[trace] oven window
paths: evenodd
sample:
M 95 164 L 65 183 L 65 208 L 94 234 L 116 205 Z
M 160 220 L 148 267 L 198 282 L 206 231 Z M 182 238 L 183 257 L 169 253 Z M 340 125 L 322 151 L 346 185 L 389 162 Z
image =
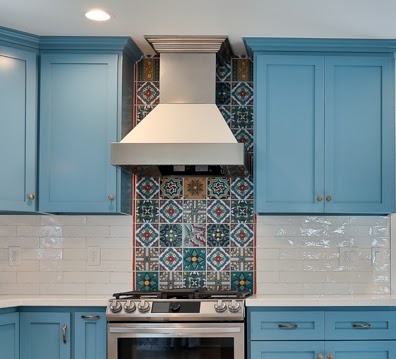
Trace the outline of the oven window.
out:
M 220 359 L 234 359 L 234 338 L 212 338 L 118 338 L 118 359 L 207 359 L 211 358 Z

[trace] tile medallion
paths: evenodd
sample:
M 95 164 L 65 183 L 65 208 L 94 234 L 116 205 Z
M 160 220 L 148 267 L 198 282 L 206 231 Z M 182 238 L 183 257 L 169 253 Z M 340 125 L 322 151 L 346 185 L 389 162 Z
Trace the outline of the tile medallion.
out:
M 183 277 L 182 272 L 161 271 L 160 270 L 159 281 L 159 286 L 161 290 L 173 289 L 178 288 L 182 288 L 183 286 Z
M 137 97 L 137 105 L 143 105 L 150 106 L 155 105 L 159 103 L 159 83 L 157 82 L 138 82 L 137 85 L 136 93 Z
M 232 106 L 231 109 L 231 128 L 253 128 L 253 106 Z
M 254 221 L 253 202 L 252 200 L 232 200 L 231 203 L 231 222 L 234 223 L 253 223 Z
M 160 217 L 160 222 L 163 223 L 180 223 L 182 222 L 183 212 L 183 201 L 181 200 L 161 200 L 160 203 L 160 211 L 159 209 Z
M 185 288 L 195 288 L 206 287 L 206 272 L 190 271 L 192 272 L 183 272 L 183 283 Z
M 208 270 L 206 280 L 207 278 L 207 288 L 210 290 L 223 290 L 230 289 L 231 285 L 230 280 L 230 272 L 228 271 L 209 271 Z
M 158 248 L 146 248 L 138 247 L 135 249 L 136 257 L 135 265 L 137 271 L 158 271 L 159 269 L 159 253 Z
M 241 272 L 237 271 L 239 272 L 231 272 L 231 288 L 239 290 L 250 290 L 253 294 L 254 284 L 254 272 L 246 271 L 248 272 Z
M 253 247 L 254 243 L 254 228 L 253 224 L 239 223 L 237 224 L 231 224 L 231 246 L 234 247 Z
M 230 127 L 231 124 L 231 107 L 229 106 L 218 106 L 219 110 L 221 113 L 226 122 Z
M 249 82 L 253 81 L 253 65 L 252 61 L 248 58 L 235 58 L 233 59 L 232 60 L 232 81 L 237 82 Z
M 181 199 L 183 196 L 183 179 L 181 178 L 172 177 L 170 178 L 161 178 L 160 181 L 160 198 L 163 199 Z
M 231 211 L 230 206 L 230 201 L 228 200 L 208 200 L 207 206 L 207 222 L 210 223 L 229 223 L 230 221 L 230 215 Z
M 233 82 L 231 95 L 232 99 L 232 105 L 238 105 L 242 106 L 253 105 L 253 84 L 251 81 L 250 83 L 246 82 L 236 82 L 238 83 L 234 83 Z
M 231 101 L 231 87 L 230 83 L 224 82 L 217 82 L 216 85 L 216 104 L 219 105 L 230 105 Z
M 254 252 L 252 247 L 250 248 L 230 248 L 231 268 L 232 271 L 253 271 L 254 269 Z
M 228 247 L 230 244 L 230 225 L 228 224 L 208 224 L 207 227 L 207 246 L 210 247 Z
M 180 224 L 160 224 L 160 247 L 181 247 L 182 245 L 182 225 Z
M 137 76 L 137 81 L 159 81 L 159 66 L 160 62 L 158 57 L 148 57 L 150 58 L 145 58 L 141 60 L 136 64 L 138 73 Z
M 135 201 L 136 207 L 136 223 L 158 223 L 158 213 L 159 201 L 157 200 L 137 200 Z
M 252 129 L 248 129 L 240 128 L 242 129 L 234 130 L 233 129 L 233 133 L 239 143 L 244 143 L 246 150 L 249 152 L 253 151 L 253 133 Z
M 207 257 L 207 269 L 213 271 L 218 271 L 229 270 L 230 268 L 230 255 L 229 248 L 213 247 L 215 248 L 208 248 Z
M 140 123 L 155 107 L 156 106 L 144 106 L 140 105 L 142 106 L 135 106 L 136 115 L 136 124 Z
M 216 66 L 216 81 L 231 81 L 231 72 L 232 74 L 231 67 L 231 59 L 226 57 L 217 57 Z
M 248 177 L 242 177 L 240 178 L 235 178 L 231 179 L 231 198 L 234 199 L 240 199 L 244 200 L 249 199 L 253 199 L 253 192 L 254 188 L 253 181 Z
M 206 224 L 183 224 L 183 245 L 186 247 L 206 247 Z
M 179 248 L 169 247 L 171 248 L 161 248 L 160 251 L 159 262 L 160 260 L 160 270 L 163 271 L 178 271 L 182 270 L 182 261 L 183 255 L 182 250 L 183 249 Z
M 147 223 L 143 224 L 136 224 L 136 232 L 135 236 L 136 242 L 136 247 L 154 247 L 158 246 L 159 242 L 159 231 L 158 224 L 152 224 Z
M 136 286 L 136 290 L 141 291 L 157 291 L 158 289 L 158 272 L 136 272 L 135 280 Z
M 156 178 L 139 178 L 136 187 L 136 198 L 149 200 L 150 199 L 158 199 L 159 195 L 159 186 L 158 179 Z
M 226 199 L 230 198 L 230 179 L 228 178 L 222 178 L 218 177 L 220 178 L 208 178 L 207 181 L 207 198 L 214 199 Z
M 206 249 L 197 247 L 198 248 L 184 248 L 183 253 L 184 253 L 183 258 L 183 267 L 185 271 L 202 271 L 206 270 Z
M 205 223 L 206 221 L 206 213 L 207 205 L 206 200 L 184 200 L 183 207 L 183 222 L 186 223 Z
M 184 180 L 184 198 L 187 199 L 206 199 L 206 178 L 200 177 L 186 177 Z

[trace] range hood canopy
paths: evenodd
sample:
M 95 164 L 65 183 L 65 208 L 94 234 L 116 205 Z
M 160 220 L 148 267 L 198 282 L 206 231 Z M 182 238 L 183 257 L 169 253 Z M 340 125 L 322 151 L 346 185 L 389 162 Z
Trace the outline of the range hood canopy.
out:
M 112 164 L 130 168 L 133 173 L 146 177 L 199 175 L 212 176 L 227 176 L 231 177 L 248 175 L 246 150 L 243 143 L 238 143 L 215 103 L 216 93 L 216 55 L 227 38 L 222 36 L 146 36 L 146 39 L 160 55 L 160 103 L 128 134 L 118 143 L 112 143 Z

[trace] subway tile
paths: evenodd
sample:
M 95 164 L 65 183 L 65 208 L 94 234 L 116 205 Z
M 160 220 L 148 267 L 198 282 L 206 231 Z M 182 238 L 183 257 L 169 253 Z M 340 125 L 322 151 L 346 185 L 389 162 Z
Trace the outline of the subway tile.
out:
M 109 283 L 109 273 L 107 272 L 65 272 L 64 275 L 64 282 L 67 283 Z
M 260 261 L 256 261 L 256 270 L 259 271 L 276 271 L 274 272 L 283 271 L 302 271 L 303 263 L 303 261 L 293 260 L 264 260 Z
M 109 226 L 91 226 L 86 225 L 82 226 L 63 226 L 63 235 L 66 237 L 91 237 L 89 238 L 98 237 L 109 237 Z
M 93 215 L 91 216 L 87 216 L 86 219 L 86 224 L 89 225 L 96 225 L 101 226 L 105 225 L 114 226 L 127 226 L 132 227 L 133 221 L 133 217 L 128 215 L 117 215 L 113 216 L 105 215 Z
M 132 290 L 131 284 L 129 283 L 120 283 L 112 284 L 114 283 L 106 284 L 93 284 L 87 283 L 86 286 L 87 290 L 86 294 L 91 295 L 99 295 L 101 294 L 110 296 L 114 293 L 128 291 Z
M 110 283 L 128 283 L 132 284 L 132 272 L 111 272 L 110 275 Z
M 16 227 L 17 229 L 16 235 L 19 237 L 23 237 L 34 236 L 39 237 L 41 234 L 41 227 L 40 225 L 34 226 L 21 225 Z M 5 227 L 0 227 L 0 232 L 1 234 L 1 229 Z
M 293 283 L 318 283 L 327 282 L 327 273 L 323 272 L 300 272 L 296 271 L 294 272 L 280 272 L 279 274 L 279 278 L 280 282 Z
M 36 215 L 1 215 L 0 218 L 0 226 L 4 226 L 11 225 L 15 226 L 22 225 L 40 225 L 40 217 L 42 216 Z
M 110 225 L 110 237 L 116 237 L 114 238 L 124 237 L 131 238 L 132 236 L 132 227 L 131 225 L 127 226 L 116 225 L 112 225 L 111 227 Z
M 132 250 L 120 249 L 116 249 L 102 248 L 101 251 L 101 260 L 108 261 L 112 261 L 110 260 L 117 261 L 127 261 L 125 260 L 131 261 L 132 259 Z
M 87 247 L 92 247 L 111 248 L 126 248 L 124 249 L 132 248 L 132 235 L 131 238 L 87 238 L 86 243 Z
M 303 290 L 303 284 L 299 283 L 290 283 L 292 284 L 284 283 L 266 283 L 263 285 L 258 285 L 257 288 L 257 294 L 270 295 L 281 295 L 285 294 L 290 295 L 295 295 L 302 294 Z
M 95 271 L 116 272 L 124 272 L 131 271 L 132 267 L 132 262 L 128 260 L 119 260 L 115 261 L 101 260 L 101 264 L 98 266 L 86 266 L 86 270 L 89 272 Z
M 7 248 L 11 246 L 15 247 L 28 248 L 39 248 L 39 237 L 0 237 L 0 248 Z
M 87 265 L 87 261 L 85 260 L 70 260 L 68 261 L 64 260 L 60 261 L 54 260 L 48 260 L 46 261 L 40 261 L 40 271 L 61 271 L 65 272 L 82 271 L 86 271 Z
M 63 256 L 63 254 L 62 249 L 23 249 L 21 255 L 22 261 L 25 260 L 32 260 L 36 259 L 41 260 L 62 260 Z
M 38 260 L 25 260 L 21 261 L 21 265 L 17 266 L 11 266 L 8 264 L 8 260 L 6 261 L 0 261 L 0 272 L 5 272 L 3 271 L 10 272 L 16 272 L 14 271 L 23 272 L 23 271 L 30 272 L 38 272 L 40 269 L 40 261 Z
M 15 272 L 0 272 L 0 284 L 3 283 L 16 283 L 17 281 L 17 273 Z
M 63 259 L 66 260 L 79 260 L 86 261 L 88 253 L 86 248 L 81 248 L 75 249 L 72 248 L 68 249 L 63 249 Z
M 280 275 L 280 273 L 278 272 L 261 271 L 257 271 L 256 274 L 256 279 L 257 285 L 260 285 L 262 283 L 279 283 Z
M 85 248 L 86 246 L 86 239 L 82 237 L 40 237 L 40 248 L 57 248 L 72 249 Z
M 86 216 L 82 216 L 58 215 L 42 215 L 41 218 L 41 225 L 44 226 L 55 226 L 76 225 L 85 225 L 87 221 L 87 217 Z
M 58 295 L 56 294 L 63 295 L 83 295 L 87 294 L 86 285 L 85 283 L 39 283 L 39 289 L 40 295 Z
M 8 225 L 6 226 L 0 226 L 0 237 L 15 237 L 17 234 L 17 226 L 13 225 Z
M 3 283 L 5 284 L 0 284 L 0 293 L 3 295 L 39 295 L 39 286 L 35 283 Z
M 63 272 L 18 272 L 17 275 L 17 282 L 20 283 L 39 283 L 41 282 L 46 283 L 63 282 L 64 280 L 64 276 Z

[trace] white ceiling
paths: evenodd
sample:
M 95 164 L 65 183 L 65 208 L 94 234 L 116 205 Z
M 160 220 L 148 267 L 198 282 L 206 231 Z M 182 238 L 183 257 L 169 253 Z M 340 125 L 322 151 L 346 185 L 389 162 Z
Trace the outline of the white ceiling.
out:
M 153 52 L 144 40 L 143 35 L 228 35 L 235 54 L 244 54 L 242 37 L 247 36 L 274 37 L 335 37 L 358 38 L 396 38 L 396 0 L 238 0 L 82 0 L 0 0 L 0 26 L 7 27 L 40 35 L 124 35 L 131 36 L 145 54 Z M 84 14 L 87 10 L 96 7 L 106 8 L 114 16 L 108 23 L 94 23 L 85 19 Z

